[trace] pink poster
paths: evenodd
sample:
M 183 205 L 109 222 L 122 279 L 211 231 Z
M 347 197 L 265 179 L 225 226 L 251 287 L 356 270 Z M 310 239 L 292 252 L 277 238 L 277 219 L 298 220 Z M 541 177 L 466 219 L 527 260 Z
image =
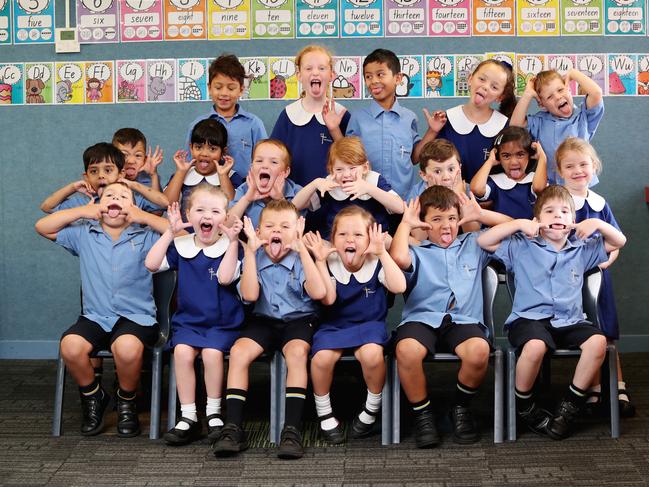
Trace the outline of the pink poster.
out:
M 120 8 L 121 42 L 132 42 L 157 41 L 163 39 L 163 2 L 158 0 L 121 0 Z
M 452 36 L 471 36 L 471 4 L 470 0 L 428 0 L 429 4 L 428 31 L 430 36 L 441 36 L 445 37 Z
M 146 61 L 142 60 L 118 60 L 116 63 L 116 69 L 117 103 L 141 103 L 146 102 L 147 91 L 146 66 Z

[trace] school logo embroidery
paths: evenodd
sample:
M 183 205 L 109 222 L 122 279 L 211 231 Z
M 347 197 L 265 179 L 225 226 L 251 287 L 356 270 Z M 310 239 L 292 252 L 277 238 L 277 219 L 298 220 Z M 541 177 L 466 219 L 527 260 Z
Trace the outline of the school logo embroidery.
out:
M 211 281 L 215 278 L 217 278 L 217 273 L 211 266 L 208 270 L 208 271 L 210 275 L 210 281 Z

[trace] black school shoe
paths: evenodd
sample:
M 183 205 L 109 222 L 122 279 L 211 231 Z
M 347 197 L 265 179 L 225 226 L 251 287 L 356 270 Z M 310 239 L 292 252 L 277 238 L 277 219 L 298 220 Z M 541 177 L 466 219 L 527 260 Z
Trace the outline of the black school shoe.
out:
M 342 427 L 340 421 L 333 429 L 327 430 L 322 429 L 322 421 L 329 419 L 334 417 L 333 412 L 323 416 L 317 417 L 320 425 L 320 433 L 323 438 L 329 443 L 334 444 L 340 444 L 344 443 L 345 439 L 345 435 Z
M 119 437 L 126 438 L 138 436 L 141 432 L 138 418 L 136 402 L 135 400 L 123 400 L 118 397 L 117 402 L 117 416 L 118 420 L 117 425 L 117 433 Z
M 439 441 L 439 436 L 437 431 L 433 414 L 430 408 L 427 407 L 423 409 L 415 412 L 413 428 L 414 428 L 415 440 L 417 448 L 429 448 L 438 445 Z
M 370 424 L 364 423 L 360 418 L 360 413 L 355 416 L 352 422 L 351 433 L 352 437 L 356 439 L 368 437 L 372 435 L 377 433 L 376 424 L 377 420 L 378 412 L 374 412 L 368 411 L 364 406 L 363 411 L 369 415 L 375 418 L 374 422 Z
M 304 453 L 302 441 L 302 432 L 293 426 L 285 425 L 281 433 L 280 442 L 277 456 L 281 459 L 298 459 L 302 457 Z
M 576 418 L 579 412 L 579 407 L 570 401 L 564 399 L 560 404 L 554 417 L 549 422 L 545 429 L 547 433 L 547 435 L 556 440 L 562 440 L 569 436 L 570 431 L 570 427 Z
M 221 432 L 223 428 L 224 419 L 221 414 L 209 414 L 206 418 L 208 433 L 208 441 L 213 442 L 219 439 Z M 214 426 L 210 426 L 209 422 L 213 419 L 217 419 L 221 420 L 222 425 Z
M 236 454 L 247 449 L 248 448 L 246 432 L 239 426 L 233 423 L 229 423 L 224 425 L 217 440 L 212 447 L 214 455 L 218 457 L 223 456 L 228 456 Z
M 478 427 L 472 412 L 467 406 L 455 405 L 450 412 L 450 416 L 453 427 L 453 439 L 455 443 L 462 444 L 471 444 L 479 441 L 480 435 Z
M 183 417 L 179 420 L 188 424 L 189 428 L 185 430 L 174 427 L 164 434 L 163 439 L 169 445 L 178 446 L 188 444 L 199 439 L 201 435 L 201 425 L 198 421 L 194 421 L 188 418 Z
M 630 401 L 630 397 L 628 391 L 624 389 L 618 389 L 618 396 L 619 410 L 620 417 L 625 418 L 629 418 L 634 417 L 636 413 L 636 409 L 634 405 Z M 621 394 L 626 394 L 629 400 L 620 400 L 619 395 L 623 395 Z
M 82 414 L 82 424 L 80 430 L 82 436 L 93 436 L 101 433 L 104 427 L 104 416 L 107 408 L 110 402 L 110 397 L 102 387 L 99 392 L 91 396 L 80 395 Z
M 538 407 L 536 403 L 533 403 L 527 410 L 518 412 L 518 416 L 528 429 L 537 434 L 543 436 L 547 436 L 547 428 L 548 424 L 552 418 L 552 414 L 545 409 Z

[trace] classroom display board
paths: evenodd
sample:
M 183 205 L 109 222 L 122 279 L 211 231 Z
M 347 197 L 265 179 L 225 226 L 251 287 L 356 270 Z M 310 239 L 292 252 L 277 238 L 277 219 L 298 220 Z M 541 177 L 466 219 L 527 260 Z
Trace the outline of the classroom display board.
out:
M 647 36 L 647 0 L 74 0 L 80 43 L 124 43 L 162 41 L 321 38 L 431 37 L 538 36 Z M 54 43 L 55 0 L 0 0 L 0 44 Z

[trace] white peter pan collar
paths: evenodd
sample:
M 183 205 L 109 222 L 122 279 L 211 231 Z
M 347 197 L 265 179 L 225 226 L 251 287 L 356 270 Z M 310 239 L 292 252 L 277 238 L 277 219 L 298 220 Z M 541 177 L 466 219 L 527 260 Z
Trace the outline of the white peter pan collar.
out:
M 322 125 L 326 125 L 321 112 L 313 113 L 308 112 L 304 109 L 300 98 L 294 102 L 290 104 L 285 108 L 288 118 L 294 125 L 301 126 L 307 125 L 315 115 L 317 121 Z M 339 113 L 343 110 L 343 106 L 336 102 L 334 102 L 335 108 L 335 112 Z
M 521 184 L 532 183 L 534 176 L 534 172 L 529 172 L 522 180 L 518 181 L 512 179 L 508 177 L 506 173 L 500 173 L 489 176 L 497 186 L 501 189 L 508 190 L 514 188 L 517 184 Z
M 184 179 L 183 184 L 187 186 L 195 186 L 199 184 L 204 181 L 206 181 L 210 184 L 214 186 L 219 186 L 220 184 L 219 180 L 218 173 L 216 173 L 206 176 L 199 174 L 193 166 L 187 173 Z
M 348 284 L 352 274 L 359 283 L 366 283 L 371 279 L 379 262 L 377 258 L 373 256 L 367 257 L 359 270 L 353 273 L 346 269 L 337 251 L 329 256 L 327 261 L 329 270 L 336 280 L 342 284 Z
M 588 190 L 588 194 L 586 198 L 578 196 L 573 195 L 573 198 L 576 210 L 582 209 L 586 201 L 587 201 L 591 209 L 598 212 L 603 210 L 606 203 L 604 198 L 591 190 Z
M 343 201 L 351 197 L 351 195 L 344 192 L 339 186 L 328 191 L 332 198 L 338 201 Z M 364 179 L 373 186 L 378 186 L 379 173 L 373 171 L 369 171 Z M 368 194 L 358 195 L 357 199 L 365 201 L 371 199 L 371 196 Z M 330 174 L 326 179 L 334 179 Z
M 194 239 L 194 234 L 190 234 L 174 238 L 174 244 L 179 255 L 185 258 L 193 258 L 201 251 L 203 251 L 204 255 L 210 258 L 217 258 L 223 255 L 227 249 L 229 244 L 229 239 L 224 235 L 219 238 L 215 243 L 208 247 L 202 248 L 197 246 Z
M 468 119 L 461 106 L 457 106 L 450 109 L 446 112 L 448 120 L 459 135 L 467 135 L 477 126 L 481 134 L 486 137 L 495 137 L 505 126 L 508 120 L 506 116 L 496 110 L 493 111 L 489 120 L 482 124 L 476 124 Z

